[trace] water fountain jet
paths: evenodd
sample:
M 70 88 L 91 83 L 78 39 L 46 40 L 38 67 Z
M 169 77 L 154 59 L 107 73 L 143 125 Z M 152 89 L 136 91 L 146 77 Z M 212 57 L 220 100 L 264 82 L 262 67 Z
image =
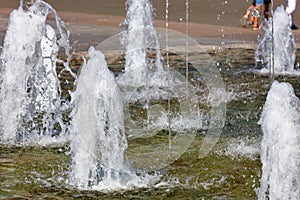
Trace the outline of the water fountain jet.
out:
M 300 134 L 299 130 L 300 126 L 300 101 L 295 94 L 291 84 L 283 82 L 273 81 L 271 88 L 268 93 L 261 117 L 258 123 L 261 125 L 263 133 L 261 145 L 261 154 L 262 172 L 258 194 L 259 200 L 272 199 L 300 199 L 300 193 L 299 187 L 300 183 Z M 275 75 L 282 74 L 300 74 L 294 69 L 295 55 L 295 44 L 294 37 L 289 25 L 289 18 L 282 5 L 275 10 L 272 20 L 271 18 L 264 28 L 265 34 L 256 52 L 256 61 L 266 62 L 267 66 L 262 72 L 270 72 L 273 79 Z
M 126 48 L 126 61 L 124 74 L 121 75 L 118 79 L 119 84 L 132 85 L 130 86 L 139 87 L 149 85 L 157 84 L 157 82 L 161 84 L 164 83 L 165 75 L 161 60 L 162 58 L 160 50 L 160 45 L 158 41 L 156 30 L 153 25 L 153 9 L 151 3 L 147 0 L 127 0 L 126 2 L 127 12 L 125 21 L 121 23 L 125 28 L 121 34 L 121 41 L 122 45 Z M 151 65 L 149 62 L 148 54 L 153 46 L 156 54 L 155 64 Z
M 72 101 L 75 105 L 72 115 L 71 129 L 72 135 L 71 143 L 72 161 L 73 159 L 71 172 L 70 183 L 75 185 L 82 189 L 112 190 L 121 189 L 128 189 L 132 187 L 146 187 L 154 177 L 137 176 L 130 168 L 125 158 L 124 152 L 127 148 L 127 141 L 125 133 L 124 124 L 123 103 L 121 93 L 112 73 L 107 67 L 104 56 L 100 51 L 96 51 L 94 47 L 90 47 L 88 52 L 89 54 L 89 60 L 82 68 L 80 75 L 76 83 L 76 90 L 72 96 Z
M 288 15 L 284 10 L 283 6 L 279 6 L 275 11 L 272 18 L 262 24 L 262 30 L 265 32 L 257 48 L 255 53 L 255 57 L 256 63 L 261 63 L 266 66 L 260 71 L 263 73 L 286 74 L 294 74 L 298 71 L 294 70 L 295 56 L 295 43 L 293 34 L 289 26 L 289 20 Z
M 271 199 L 300 199 L 300 130 L 300 101 L 294 93 L 293 88 L 289 83 L 281 83 L 274 81 L 268 94 L 259 123 L 262 126 L 263 136 L 261 144 L 261 151 L 262 173 L 258 197 L 260 200 Z
M 44 136 L 63 135 L 66 129 L 66 127 L 62 120 L 62 114 L 60 109 L 61 103 L 60 95 L 61 91 L 60 84 L 56 72 L 56 64 L 59 60 L 57 56 L 59 50 L 64 48 L 67 59 L 70 60 L 70 47 L 68 41 L 69 34 L 56 12 L 50 5 L 40 0 L 36 0 L 29 6 L 27 10 L 23 10 L 22 6 L 12 12 L 10 16 L 8 27 L 5 37 L 3 49 L 1 55 L 2 67 L 1 65 L 0 116 L 0 130 L 1 140 L 5 142 L 11 142 L 24 140 L 29 137 Z M 46 23 L 47 18 L 50 13 L 53 13 L 55 18 L 57 31 L 53 29 L 50 25 Z M 67 62 L 64 63 L 65 69 L 71 72 Z

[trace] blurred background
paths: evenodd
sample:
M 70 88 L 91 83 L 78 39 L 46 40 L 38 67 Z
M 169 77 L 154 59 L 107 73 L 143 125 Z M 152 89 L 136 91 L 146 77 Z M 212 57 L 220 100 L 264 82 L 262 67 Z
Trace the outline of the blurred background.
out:
M 248 6 L 251 4 L 252 0 L 189 0 L 189 11 L 190 9 L 189 17 L 191 22 L 196 22 L 206 24 L 229 26 L 239 26 L 241 17 L 243 16 Z M 69 11 L 73 12 L 94 14 L 124 16 L 125 14 L 125 0 L 84 0 L 45 0 L 50 4 L 59 12 L 62 11 Z M 185 0 L 169 0 L 169 18 L 173 21 L 185 21 Z M 152 0 L 155 11 L 156 19 L 165 19 L 165 0 Z M 16 8 L 19 4 L 19 0 L 0 0 L 0 8 Z M 297 8 L 294 15 L 296 23 L 300 25 L 300 6 L 298 2 Z M 274 6 L 277 6 L 281 4 L 285 5 L 285 0 L 274 0 Z

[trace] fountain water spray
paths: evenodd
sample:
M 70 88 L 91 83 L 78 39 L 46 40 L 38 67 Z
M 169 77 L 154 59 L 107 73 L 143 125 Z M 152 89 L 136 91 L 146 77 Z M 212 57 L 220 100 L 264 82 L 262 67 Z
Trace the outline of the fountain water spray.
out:
M 136 87 L 143 86 L 147 84 L 154 84 L 158 82 L 161 83 L 164 77 L 164 72 L 163 67 L 161 61 L 161 53 L 156 31 L 153 25 L 153 9 L 151 3 L 147 0 L 126 0 L 127 10 L 126 20 L 121 24 L 127 28 L 121 33 L 121 42 L 126 49 L 126 58 L 125 73 L 121 75 L 118 81 L 119 83 L 128 85 L 132 85 Z M 148 55 L 152 51 L 153 46 L 156 54 L 156 59 L 154 65 L 149 63 Z M 159 81 L 153 79 L 159 78 Z
M 77 88 L 72 97 L 75 109 L 72 114 L 71 132 L 72 132 L 71 146 L 73 165 L 72 163 L 71 183 L 83 189 L 113 190 L 118 189 L 127 189 L 133 186 L 140 187 L 146 186 L 150 180 L 146 178 L 143 180 L 130 170 L 125 161 L 124 152 L 127 147 L 127 140 L 125 135 L 122 97 L 117 84 L 114 79 L 114 75 L 107 67 L 104 56 L 100 51 L 96 51 L 93 46 L 89 48 L 89 61 L 83 67 L 79 77 L 76 83 Z
M 70 47 L 68 41 L 69 34 L 64 25 L 52 7 L 48 4 L 40 0 L 32 2 L 26 11 L 22 6 L 12 12 L 10 16 L 9 23 L 4 42 L 3 50 L 1 56 L 1 63 L 0 118 L 0 129 L 1 140 L 8 142 L 23 139 L 28 136 L 41 135 L 52 136 L 58 134 L 63 134 L 65 130 L 65 126 L 62 120 L 62 114 L 60 110 L 61 103 L 60 96 L 61 91 L 59 81 L 56 72 L 57 53 L 60 49 L 64 49 L 69 61 L 70 55 Z M 51 12 L 55 16 L 57 30 L 54 30 L 51 25 L 46 24 L 46 19 Z M 68 61 L 64 63 L 66 70 L 69 70 Z
M 291 73 L 295 72 L 294 68 L 295 56 L 295 43 L 293 34 L 289 26 L 289 20 L 288 15 L 284 10 L 283 6 L 279 6 L 275 11 L 272 18 L 265 22 L 262 28 L 265 33 L 259 44 L 255 54 L 256 60 L 257 63 L 261 63 L 267 66 L 261 72 L 269 72 L 279 74 Z
M 288 83 L 281 83 L 274 81 L 268 94 L 263 110 L 261 118 L 258 123 L 262 126 L 263 136 L 261 147 L 262 174 L 260 182 L 260 188 L 258 192 L 258 197 L 260 200 L 271 199 L 300 199 L 300 151 L 300 101 L 294 93 L 293 87 Z M 295 58 L 295 44 L 294 37 L 289 26 L 289 17 L 282 6 L 277 8 L 272 17 L 263 27 L 265 33 L 256 51 L 256 61 L 266 64 L 266 68 L 261 72 L 269 72 L 273 75 L 280 74 L 295 74 L 294 66 Z
M 274 81 L 267 97 L 259 123 L 262 127 L 263 133 L 263 137 L 261 145 L 261 151 L 262 173 L 259 192 L 258 196 L 260 200 L 271 199 L 300 199 L 300 101 L 294 93 L 293 88 L 289 83 L 281 83 Z
M 128 28 L 121 34 L 123 43 L 130 45 L 130 51 L 119 46 L 119 35 L 114 36 L 104 41 L 96 47 L 108 56 L 109 63 L 114 64 L 116 58 L 122 57 L 126 52 L 126 62 L 124 75 L 117 77 L 117 82 L 124 98 L 125 128 L 129 141 L 137 139 L 141 142 L 143 139 L 150 140 L 155 139 L 155 135 L 160 134 L 167 134 L 168 142 L 152 149 L 148 149 L 144 152 L 140 149 L 130 148 L 125 152 L 134 167 L 151 171 L 156 171 L 169 165 L 182 155 L 190 145 L 196 135 L 197 131 L 206 129 L 208 124 L 207 138 L 200 152 L 202 158 L 210 151 L 217 141 L 225 119 L 224 86 L 219 75 L 218 69 L 215 69 L 215 64 L 199 43 L 184 35 L 168 29 L 168 13 L 169 1 L 166 1 L 166 29 L 154 29 L 158 32 L 157 37 L 149 37 L 147 36 L 152 29 L 139 25 L 148 24 L 140 19 L 149 19 L 141 15 L 145 15 L 144 3 L 149 4 L 149 1 L 127 1 L 128 9 L 126 21 Z M 162 74 L 149 72 L 149 66 L 152 64 L 146 56 L 149 49 L 157 49 L 158 41 L 165 50 L 165 70 Z M 181 73 L 184 68 L 170 67 L 174 60 L 170 60 L 169 53 L 173 58 L 182 60 L 186 67 L 187 76 Z M 138 68 L 128 75 L 132 75 L 132 79 L 126 79 L 126 65 Z M 149 39 L 149 42 L 141 42 L 135 38 Z M 163 75 L 160 79 L 156 79 L 154 74 Z M 188 22 L 188 0 L 186 3 L 187 10 L 186 17 Z M 142 83 L 138 83 L 141 79 L 140 75 L 145 75 Z M 210 124 L 206 120 L 210 118 L 214 120 Z M 140 29 L 136 29 L 135 26 L 140 26 Z M 209 92 L 207 100 L 206 97 L 207 91 Z M 204 105 L 203 109 L 198 105 Z M 135 85 L 133 80 L 138 81 Z M 156 63 L 158 53 L 156 52 Z M 194 84 L 196 79 L 198 84 Z M 133 63 L 140 64 L 135 66 Z M 135 16 L 141 16 L 136 19 Z M 150 73 L 141 73 L 146 71 Z M 147 4 L 146 8 L 150 8 Z M 135 29 L 136 31 L 129 31 Z M 141 29 L 144 31 L 137 31 Z

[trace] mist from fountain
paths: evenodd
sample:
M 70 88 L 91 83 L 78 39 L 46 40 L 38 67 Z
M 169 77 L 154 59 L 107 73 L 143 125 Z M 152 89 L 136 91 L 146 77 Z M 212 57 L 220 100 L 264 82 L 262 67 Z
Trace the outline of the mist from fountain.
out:
M 67 62 L 59 61 L 64 63 L 65 69 L 70 71 L 68 64 L 68 60 L 70 60 L 70 47 L 68 41 L 69 32 L 66 29 L 64 24 L 51 6 L 40 0 L 36 0 L 30 5 L 27 10 L 23 10 L 22 4 L 18 10 L 14 10 L 10 15 L 8 27 L 5 37 L 3 49 L 1 56 L 1 64 L 0 117 L 0 129 L 1 141 L 8 142 L 12 142 L 24 140 L 29 137 L 64 135 L 66 127 L 62 120 L 60 92 L 61 92 L 60 84 L 56 72 L 56 62 L 58 62 L 57 54 L 60 49 L 64 49 L 67 58 Z M 47 18 L 49 14 L 53 14 L 56 22 L 56 30 L 46 22 Z
M 260 71 L 263 73 L 288 74 L 294 74 L 298 71 L 294 70 L 295 56 L 295 50 L 296 48 L 293 34 L 289 26 L 289 20 L 288 15 L 285 10 L 283 6 L 279 6 L 275 11 L 272 18 L 267 21 L 263 22 L 261 27 L 264 32 L 264 34 L 256 50 L 255 57 L 257 63 L 262 63 L 265 67 Z
M 294 93 L 293 87 L 288 83 L 281 83 L 274 81 L 268 94 L 259 123 L 262 126 L 263 136 L 261 144 L 261 152 L 262 172 L 258 197 L 260 200 L 271 199 L 300 199 L 300 101 Z

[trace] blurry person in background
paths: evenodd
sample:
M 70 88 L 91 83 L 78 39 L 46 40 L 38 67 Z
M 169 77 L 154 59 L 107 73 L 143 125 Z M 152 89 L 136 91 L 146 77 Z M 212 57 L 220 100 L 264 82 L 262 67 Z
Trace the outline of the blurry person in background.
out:
M 247 10 L 245 15 L 243 17 L 242 22 L 242 26 L 245 27 L 247 26 L 247 24 L 251 25 L 254 31 L 259 29 L 259 26 L 260 14 L 263 3 L 263 0 L 254 0 L 250 6 Z

